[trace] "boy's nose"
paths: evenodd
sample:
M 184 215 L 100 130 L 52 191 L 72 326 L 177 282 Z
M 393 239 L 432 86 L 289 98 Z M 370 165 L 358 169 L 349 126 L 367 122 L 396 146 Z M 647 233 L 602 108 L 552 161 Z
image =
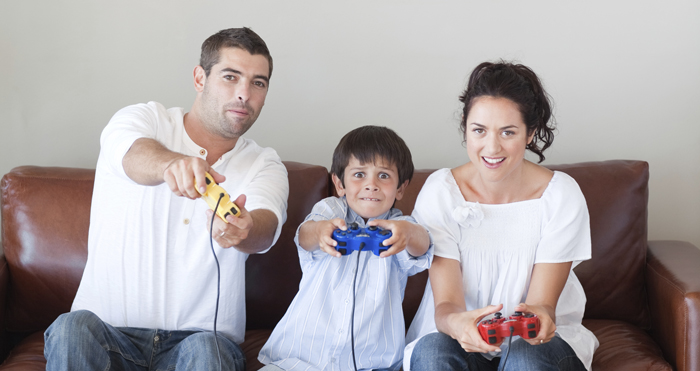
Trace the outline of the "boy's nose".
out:
M 376 183 L 371 182 L 365 185 L 365 190 L 370 191 L 377 191 L 380 189 L 374 184 Z

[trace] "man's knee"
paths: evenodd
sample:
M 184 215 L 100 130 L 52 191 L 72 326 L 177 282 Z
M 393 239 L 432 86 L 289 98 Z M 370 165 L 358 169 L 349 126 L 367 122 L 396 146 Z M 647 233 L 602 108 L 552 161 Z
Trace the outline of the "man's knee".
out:
M 200 365 L 200 367 L 208 367 L 215 363 L 218 367 L 218 361 L 220 356 L 223 370 L 245 370 L 245 356 L 240 347 L 234 342 L 219 334 L 215 339 L 213 332 L 199 332 L 189 336 L 182 341 L 179 346 L 178 359 L 178 369 L 180 365 Z
M 94 313 L 84 310 L 61 314 L 45 332 L 45 341 L 47 345 L 55 342 L 62 345 L 67 346 L 71 343 L 79 342 L 86 336 L 92 336 L 93 333 L 103 327 L 103 322 Z

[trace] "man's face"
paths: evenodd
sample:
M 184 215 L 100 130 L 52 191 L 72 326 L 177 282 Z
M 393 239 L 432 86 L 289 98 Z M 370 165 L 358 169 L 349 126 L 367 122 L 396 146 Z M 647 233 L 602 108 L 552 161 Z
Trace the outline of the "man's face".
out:
M 269 62 L 263 55 L 252 55 L 242 48 L 221 48 L 219 52 L 219 62 L 212 67 L 209 76 L 204 76 L 204 72 L 200 67 L 198 74 L 203 86 L 200 92 L 201 106 L 201 120 L 204 126 L 213 134 L 230 139 L 238 138 L 248 130 L 256 120 L 265 102 L 269 81 Z

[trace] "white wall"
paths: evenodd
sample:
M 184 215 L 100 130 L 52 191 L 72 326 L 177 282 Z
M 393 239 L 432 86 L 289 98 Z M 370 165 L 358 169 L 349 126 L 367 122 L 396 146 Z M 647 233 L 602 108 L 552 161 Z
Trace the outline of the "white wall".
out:
M 471 69 L 483 60 L 515 59 L 533 68 L 542 78 L 556 104 L 559 133 L 545 163 L 549 164 L 616 159 L 636 159 L 650 162 L 650 239 L 686 239 L 700 247 L 700 4 L 697 0 L 656 2 L 631 0 L 574 2 L 552 1 L 354 1 L 350 2 L 261 0 L 257 1 L 77 1 L 0 1 L 0 175 L 19 165 L 94 167 L 99 149 L 99 133 L 114 112 L 127 104 L 156 100 L 168 106 L 190 107 L 195 95 L 192 84 L 192 69 L 198 62 L 200 42 L 220 29 L 248 25 L 266 40 L 276 62 L 266 106 L 249 135 L 263 145 L 275 147 L 283 159 L 329 166 L 334 145 L 347 130 L 366 124 L 386 125 L 398 131 L 412 149 L 417 168 L 453 167 L 468 160 L 457 131 L 458 97 Z

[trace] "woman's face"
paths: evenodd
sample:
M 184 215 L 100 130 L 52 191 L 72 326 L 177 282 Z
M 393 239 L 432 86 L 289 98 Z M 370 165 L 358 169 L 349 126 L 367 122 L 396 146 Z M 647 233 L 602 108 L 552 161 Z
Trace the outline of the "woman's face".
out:
M 465 136 L 468 155 L 470 159 L 483 179 L 490 181 L 500 181 L 508 178 L 514 171 L 522 166 L 527 145 L 533 138 L 534 132 L 528 136 L 526 126 L 516 103 L 506 98 L 484 96 L 476 98 L 466 120 Z

